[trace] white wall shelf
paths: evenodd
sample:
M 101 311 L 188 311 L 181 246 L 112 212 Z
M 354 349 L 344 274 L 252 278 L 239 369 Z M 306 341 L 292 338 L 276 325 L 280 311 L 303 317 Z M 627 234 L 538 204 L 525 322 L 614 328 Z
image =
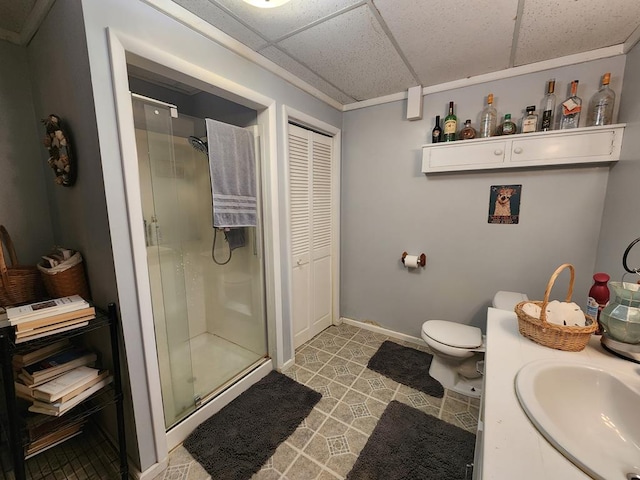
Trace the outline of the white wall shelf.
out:
M 422 145 L 422 172 L 426 174 L 446 172 L 533 167 L 561 165 L 615 162 L 619 160 L 625 123 L 598 127 L 587 127 L 570 130 L 559 130 L 459 141 L 448 143 Z

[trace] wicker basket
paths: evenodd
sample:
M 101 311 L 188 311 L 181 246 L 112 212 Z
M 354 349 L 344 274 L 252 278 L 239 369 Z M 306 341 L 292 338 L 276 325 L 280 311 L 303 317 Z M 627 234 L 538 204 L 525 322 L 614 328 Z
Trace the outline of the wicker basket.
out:
M 75 253 L 81 258 L 78 263 L 62 271 L 52 272 L 48 269 L 40 265 L 38 267 L 41 273 L 44 284 L 48 295 L 53 298 L 57 298 L 74 295 L 79 295 L 86 300 L 90 299 L 88 285 L 86 280 L 82 258 L 79 253 Z
M 574 267 L 569 264 L 564 264 L 556 269 L 549 281 L 546 288 L 543 301 L 524 301 L 516 305 L 515 310 L 518 319 L 519 333 L 541 345 L 560 350 L 577 352 L 585 348 L 591 336 L 597 329 L 597 322 L 591 316 L 585 315 L 586 321 L 586 326 L 564 326 L 546 322 L 546 309 L 549 302 L 550 292 L 558 275 L 567 267 L 570 271 L 570 283 L 565 302 L 571 302 L 575 277 Z M 532 303 L 538 305 L 541 309 L 540 319 L 533 317 L 524 312 L 523 308 L 526 303 Z
M 4 306 L 11 305 L 17 305 L 25 303 L 30 303 L 41 299 L 44 295 L 44 290 L 38 269 L 34 266 L 19 265 L 14 245 L 8 232 L 4 226 L 0 225 L 0 263 L 0 305 Z M 5 247 L 8 253 L 11 265 L 7 266 L 4 253 L 3 246 Z

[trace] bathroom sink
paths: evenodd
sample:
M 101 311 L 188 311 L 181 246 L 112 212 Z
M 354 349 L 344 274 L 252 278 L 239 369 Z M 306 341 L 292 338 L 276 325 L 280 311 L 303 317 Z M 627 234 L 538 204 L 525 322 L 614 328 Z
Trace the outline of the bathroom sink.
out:
M 568 459 L 593 478 L 605 480 L 615 480 L 640 479 L 640 374 L 632 376 L 611 372 L 585 363 L 551 360 L 540 360 L 528 364 L 521 368 L 516 377 L 515 384 L 518 399 L 527 416 L 545 438 Z

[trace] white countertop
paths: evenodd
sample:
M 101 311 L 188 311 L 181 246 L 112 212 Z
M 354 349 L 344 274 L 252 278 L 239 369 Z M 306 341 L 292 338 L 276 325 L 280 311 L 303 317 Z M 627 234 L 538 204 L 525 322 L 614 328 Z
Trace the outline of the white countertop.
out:
M 585 349 L 580 352 L 566 352 L 541 346 L 519 334 L 517 316 L 512 312 L 489 308 L 487 320 L 487 344 L 485 358 L 485 373 L 483 399 L 483 445 L 481 459 L 482 480 L 515 479 L 561 479 L 566 480 L 590 478 L 553 447 L 535 428 L 522 409 L 516 396 L 514 380 L 520 368 L 531 361 L 548 358 L 576 360 L 629 374 L 640 375 L 640 365 L 614 356 L 603 349 L 600 344 L 600 337 L 594 335 Z

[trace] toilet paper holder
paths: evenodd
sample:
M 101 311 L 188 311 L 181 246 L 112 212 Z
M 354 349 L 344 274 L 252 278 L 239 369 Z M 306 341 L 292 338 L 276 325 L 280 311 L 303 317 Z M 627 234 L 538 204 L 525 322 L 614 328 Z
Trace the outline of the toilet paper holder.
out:
M 418 266 L 424 267 L 426 264 L 426 255 L 422 252 L 418 257 Z M 401 260 L 404 266 L 405 264 L 405 258 L 406 258 L 408 254 L 406 251 L 402 253 Z

